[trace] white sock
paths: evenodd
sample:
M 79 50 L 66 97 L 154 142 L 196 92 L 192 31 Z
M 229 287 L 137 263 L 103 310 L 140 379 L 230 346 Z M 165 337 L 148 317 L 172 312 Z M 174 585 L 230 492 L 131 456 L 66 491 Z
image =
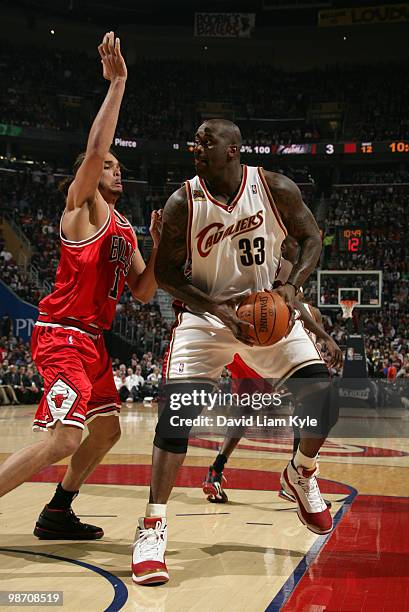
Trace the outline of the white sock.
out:
M 299 448 L 298 448 L 294 457 L 293 462 L 297 469 L 300 465 L 301 466 L 309 470 L 311 470 L 315 468 L 317 462 L 317 458 L 318 454 L 316 456 L 312 457 L 307 456 L 302 453 Z
M 146 508 L 146 512 L 145 517 L 166 517 L 167 505 L 168 504 L 160 504 L 148 503 Z

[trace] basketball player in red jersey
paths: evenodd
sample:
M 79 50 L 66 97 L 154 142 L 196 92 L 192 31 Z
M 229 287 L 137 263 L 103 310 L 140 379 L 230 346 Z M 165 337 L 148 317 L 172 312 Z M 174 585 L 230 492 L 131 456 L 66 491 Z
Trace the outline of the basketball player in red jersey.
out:
M 139 584 L 161 584 L 169 579 L 165 558 L 167 534 L 167 502 L 186 454 L 192 421 L 203 409 L 203 403 L 196 398 L 212 393 L 225 364 L 230 362 L 236 353 L 263 378 L 271 378 L 301 387 L 296 397 L 297 406 L 301 401 L 305 418 L 298 450 L 282 474 L 297 501 L 297 513 L 300 521 L 317 534 L 330 533 L 333 525 L 332 518 L 321 495 L 316 477 L 318 453 L 337 417 L 330 405 L 330 392 L 327 369 L 320 354 L 298 320 L 288 335 L 271 347 L 253 346 L 249 338 L 250 323 L 245 324 L 237 317 L 236 307 L 247 293 L 261 291 L 271 287 L 271 280 L 276 277 L 282 242 L 288 233 L 300 244 L 300 255 L 285 284 L 275 289 L 291 308 L 295 310 L 295 297 L 299 289 L 316 267 L 322 246 L 319 230 L 312 214 L 303 202 L 298 187 L 288 177 L 240 164 L 241 133 L 237 125 L 222 118 L 204 122 L 196 132 L 194 154 L 197 174 L 171 196 L 165 206 L 162 232 L 155 269 L 158 284 L 179 301 L 179 310 L 171 341 L 160 413 L 154 439 L 150 496 L 145 516 L 140 519 L 132 560 L 132 579 Z
M 118 301 L 126 281 L 135 299 L 148 302 L 155 293 L 154 265 L 159 237 L 160 215 L 153 213 L 151 229 L 154 245 L 152 256 L 146 268 L 138 249 L 135 233 L 128 220 L 114 209 L 122 191 L 120 163 L 109 150 L 115 131 L 127 76 L 127 68 L 121 53 L 119 40 L 109 31 L 98 48 L 103 67 L 103 75 L 110 83 L 106 97 L 91 127 L 86 150 L 77 160 L 73 179 L 68 189 L 65 209 L 61 221 L 61 255 L 53 292 L 39 303 L 40 313 L 32 335 L 33 358 L 44 379 L 44 394 L 36 413 L 33 429 L 48 432 L 44 439 L 13 454 L 0 467 L 0 496 L 17 487 L 43 468 L 71 455 L 69 466 L 53 498 L 40 515 L 33 533 L 41 539 L 97 539 L 103 536 L 102 528 L 81 523 L 71 509 L 71 503 L 86 478 L 120 437 L 119 414 L 120 403 L 113 379 L 112 366 L 105 347 L 102 332 L 111 327 Z M 81 443 L 85 424 L 90 435 Z
M 228 503 L 228 497 L 223 487 L 223 483 L 226 479 L 223 473 L 226 463 L 244 435 L 245 426 L 228 430 L 216 459 L 210 466 L 202 487 L 208 501 L 212 503 Z M 342 352 L 338 345 L 324 330 L 321 313 L 318 309 L 308 304 L 308 313 L 303 305 L 305 301 L 302 291 L 297 293 L 297 309 L 307 332 L 314 335 L 314 342 L 318 338 L 326 345 L 331 358 L 329 365 L 336 367 L 342 366 Z M 248 395 L 255 393 L 272 393 L 272 386 L 253 370 L 236 354 L 232 363 L 226 366 L 232 377 L 232 392 L 240 394 L 242 392 Z M 282 257 L 279 270 L 274 285 L 279 286 L 285 283 L 298 256 L 298 244 L 291 236 L 287 236 L 282 245 Z M 284 484 L 278 495 L 287 501 L 296 502 L 295 498 Z M 300 440 L 298 430 L 294 430 L 293 455 L 297 452 Z M 331 508 L 331 503 L 326 500 L 327 507 Z

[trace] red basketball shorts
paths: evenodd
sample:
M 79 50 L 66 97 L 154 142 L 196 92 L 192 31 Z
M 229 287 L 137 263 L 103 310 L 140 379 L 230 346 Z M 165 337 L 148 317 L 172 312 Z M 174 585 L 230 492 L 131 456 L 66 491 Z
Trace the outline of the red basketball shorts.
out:
M 45 430 L 59 421 L 67 425 L 71 425 L 84 429 L 84 425 L 99 416 L 118 415 L 120 408 L 119 397 L 114 383 L 111 360 L 106 350 L 102 334 L 92 337 L 88 334 L 72 328 L 37 324 L 34 328 L 32 338 L 32 354 L 37 367 L 44 380 L 44 393 L 36 412 L 33 427 L 35 431 Z
M 233 362 L 226 366 L 232 377 L 232 392 L 240 395 L 245 393 L 250 395 L 257 392 L 262 393 L 272 393 L 272 386 L 244 362 L 242 358 L 237 353 L 234 356 Z

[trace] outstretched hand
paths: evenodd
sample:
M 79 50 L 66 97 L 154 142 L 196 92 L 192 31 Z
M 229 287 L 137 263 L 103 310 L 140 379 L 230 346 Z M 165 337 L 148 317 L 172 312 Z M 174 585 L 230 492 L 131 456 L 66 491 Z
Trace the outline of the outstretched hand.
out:
M 117 80 L 126 80 L 127 76 L 127 68 L 120 49 L 120 39 L 114 37 L 114 32 L 111 31 L 106 33 L 101 44 L 98 47 L 98 49 L 103 67 L 103 77 L 110 82 Z
M 162 228 L 162 209 L 158 210 L 153 210 L 151 214 L 151 222 L 149 230 L 153 241 L 153 248 L 157 248 L 159 244 Z

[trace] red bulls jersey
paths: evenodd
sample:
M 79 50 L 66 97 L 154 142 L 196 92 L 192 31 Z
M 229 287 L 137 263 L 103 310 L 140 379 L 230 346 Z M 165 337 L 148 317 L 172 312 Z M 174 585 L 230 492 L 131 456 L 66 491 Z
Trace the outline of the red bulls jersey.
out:
M 115 316 L 116 306 L 123 290 L 137 244 L 135 233 L 128 220 L 115 210 L 110 210 L 107 204 L 107 218 L 100 230 L 90 238 L 78 242 L 67 240 L 60 229 L 61 247 L 61 256 L 56 275 L 54 290 L 51 294 L 42 299 L 39 305 L 40 314 L 39 321 L 45 322 L 74 323 L 72 319 L 78 320 L 85 326 L 102 329 L 109 329 Z

